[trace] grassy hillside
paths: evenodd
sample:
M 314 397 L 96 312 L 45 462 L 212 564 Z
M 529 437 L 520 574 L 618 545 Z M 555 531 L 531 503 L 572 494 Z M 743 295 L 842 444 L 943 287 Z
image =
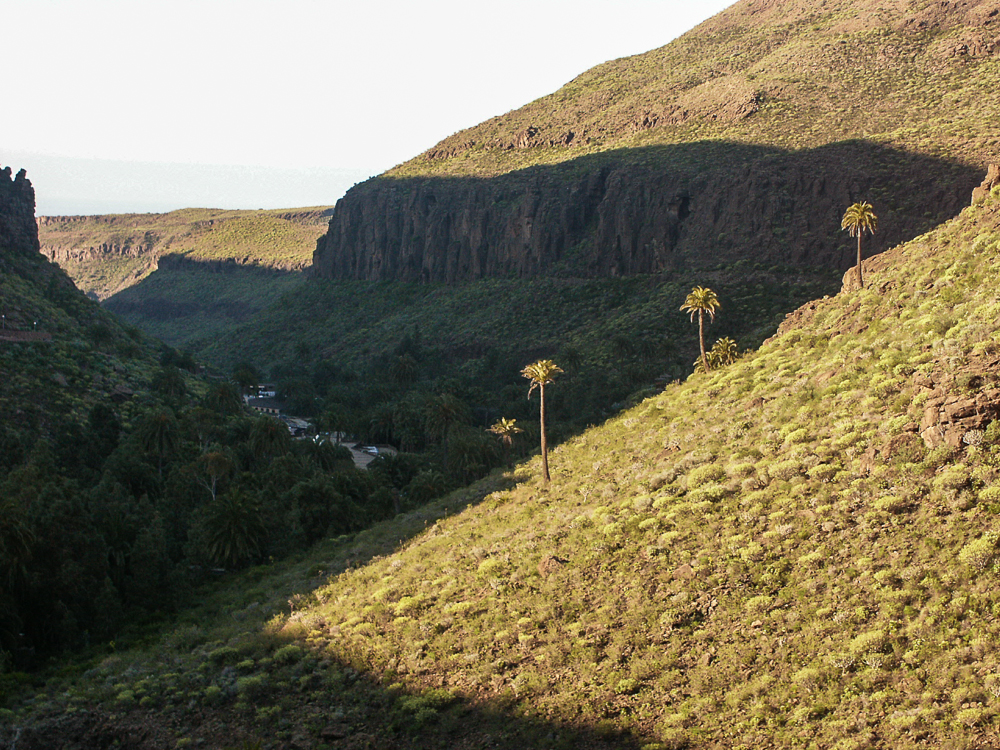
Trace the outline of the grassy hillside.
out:
M 996 258 L 1000 250 L 1000 189 L 981 205 L 870 263 L 869 288 L 815 301 L 797 311 L 779 335 L 732 366 L 692 377 L 552 452 L 553 483 L 542 484 L 537 459 L 367 532 L 325 542 L 295 565 L 257 569 L 207 600 L 204 611 L 147 649 L 96 660 L 69 693 L 55 681 L 30 701 L 8 696 L 7 717 L 16 725 L 36 713 L 91 707 L 112 726 L 141 723 L 159 741 L 192 742 L 226 722 L 262 746 L 471 746 L 487 738 L 498 747 L 966 747 L 996 745 L 1000 726 L 997 575 L 1000 493 L 1000 393 L 994 369 L 1000 353 Z
M 122 319 L 175 346 L 187 346 L 195 336 L 212 336 L 232 325 L 246 320 L 301 282 L 301 271 L 310 264 L 316 240 L 325 229 L 330 209 L 326 207 L 249 211 L 206 209 L 185 209 L 163 214 L 129 214 L 79 217 L 41 217 L 38 226 L 43 253 L 60 264 L 82 291 L 103 302 Z
M 990 94 L 1000 83 L 996 62 L 998 26 L 996 0 L 934 4 L 918 0 L 887 4 L 878 0 L 778 1 L 742 0 L 668 45 L 648 53 L 610 61 L 585 72 L 554 93 L 447 138 L 423 154 L 390 171 L 389 176 L 446 175 L 494 175 L 536 164 L 551 164 L 620 148 L 711 141 L 768 145 L 792 150 L 859 138 L 917 153 L 981 165 L 996 151 L 997 100 Z
M 310 262 L 316 239 L 322 234 L 328 219 L 329 207 L 247 211 L 208 209 L 183 209 L 164 214 L 134 214 L 56 217 L 40 217 L 39 238 L 44 253 L 61 264 L 81 290 L 102 300 L 135 283 L 156 268 L 156 260 L 163 255 L 173 255 L 199 262 L 228 262 L 287 270 L 302 269 Z

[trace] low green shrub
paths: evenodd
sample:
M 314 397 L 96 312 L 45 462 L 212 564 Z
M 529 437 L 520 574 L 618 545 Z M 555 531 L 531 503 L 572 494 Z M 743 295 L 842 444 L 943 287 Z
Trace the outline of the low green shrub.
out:
M 981 572 L 990 567 L 996 555 L 998 538 L 1000 540 L 1000 533 L 993 530 L 984 534 L 979 538 L 965 545 L 959 553 L 958 557 L 961 562 L 977 572 Z
M 723 467 L 716 464 L 708 464 L 694 469 L 688 474 L 687 481 L 687 486 L 689 490 L 695 489 L 709 483 L 718 483 L 726 480 L 726 473 Z

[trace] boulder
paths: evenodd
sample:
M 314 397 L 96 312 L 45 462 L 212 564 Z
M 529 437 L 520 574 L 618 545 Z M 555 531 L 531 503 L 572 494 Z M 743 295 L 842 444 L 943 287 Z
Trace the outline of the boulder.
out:
M 1000 186 L 1000 165 L 993 163 L 989 165 L 987 174 L 982 183 L 972 191 L 972 204 L 975 205 L 984 199 L 995 187 Z

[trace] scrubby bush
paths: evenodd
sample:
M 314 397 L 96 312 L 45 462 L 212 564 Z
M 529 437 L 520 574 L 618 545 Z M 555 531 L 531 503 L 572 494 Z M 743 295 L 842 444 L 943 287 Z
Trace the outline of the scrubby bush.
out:
M 281 664 L 291 664 L 300 660 L 304 655 L 302 648 L 293 644 L 289 644 L 277 650 L 274 654 L 273 658 L 276 663 Z
M 687 480 L 687 486 L 689 490 L 695 489 L 709 483 L 718 483 L 726 480 L 726 471 L 719 465 L 713 463 L 693 469 L 688 475 Z
M 959 560 L 977 572 L 981 572 L 990 567 L 996 555 L 997 542 L 1000 537 L 1000 532 L 990 531 L 964 546 L 959 553 Z
M 772 465 L 769 469 L 770 476 L 775 479 L 786 481 L 802 474 L 804 468 L 801 462 L 794 459 L 790 459 Z
M 899 513 L 906 509 L 908 504 L 905 499 L 895 495 L 886 495 L 876 499 L 872 506 L 877 510 L 889 513 Z
M 955 494 L 961 489 L 969 485 L 971 478 L 968 468 L 962 464 L 958 464 L 944 470 L 935 477 L 932 484 L 935 489 L 948 494 Z

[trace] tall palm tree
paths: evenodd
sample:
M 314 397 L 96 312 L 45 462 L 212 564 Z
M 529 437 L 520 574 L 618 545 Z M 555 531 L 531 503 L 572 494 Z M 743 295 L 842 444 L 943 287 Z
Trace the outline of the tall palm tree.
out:
M 211 386 L 203 399 L 203 403 L 206 408 L 226 416 L 239 414 L 244 406 L 240 397 L 238 387 L 231 383 L 222 382 Z
M 847 229 L 851 237 L 857 236 L 857 275 L 859 287 L 863 289 L 861 237 L 866 230 L 873 235 L 877 229 L 878 219 L 872 210 L 872 206 L 866 202 L 859 202 L 848 207 L 842 219 L 842 229 Z
M 405 387 L 413 383 L 416 379 L 419 372 L 419 366 L 415 358 L 408 354 L 403 353 L 389 366 L 389 375 L 394 380 L 397 385 Z
M 545 385 L 551 383 L 556 374 L 564 371 L 551 360 L 539 360 L 523 368 L 521 372 L 522 376 L 530 380 L 531 384 L 528 394 L 529 400 L 533 390 L 538 387 L 540 394 L 540 423 L 542 460 L 544 481 L 548 483 L 550 479 L 547 457 L 547 445 L 545 421 Z
M 255 420 L 251 429 L 249 438 L 250 448 L 258 462 L 264 462 L 290 452 L 291 440 L 287 427 L 279 420 L 266 416 L 261 416 Z
M 250 363 L 245 361 L 236 365 L 232 374 L 232 379 L 244 394 L 248 394 L 255 397 L 258 395 L 258 386 L 261 376 L 259 370 Z
M 27 564 L 31 558 L 35 537 L 28 516 L 14 500 L 0 502 L 0 568 L 3 572 L 0 576 L 0 603 L 6 594 L 10 594 L 20 580 L 28 577 L 29 569 Z
M 511 465 L 510 454 L 514 435 L 524 431 L 516 425 L 516 419 L 501 418 L 487 430 L 496 435 L 502 442 L 505 462 L 508 467 Z
M 712 321 L 714 321 L 715 312 L 721 305 L 715 292 L 708 288 L 696 286 L 687 296 L 680 310 L 690 312 L 690 318 L 693 323 L 695 314 L 698 314 L 700 350 L 703 368 L 706 372 L 710 369 L 708 360 L 706 355 L 704 335 L 704 317 L 707 313 Z

